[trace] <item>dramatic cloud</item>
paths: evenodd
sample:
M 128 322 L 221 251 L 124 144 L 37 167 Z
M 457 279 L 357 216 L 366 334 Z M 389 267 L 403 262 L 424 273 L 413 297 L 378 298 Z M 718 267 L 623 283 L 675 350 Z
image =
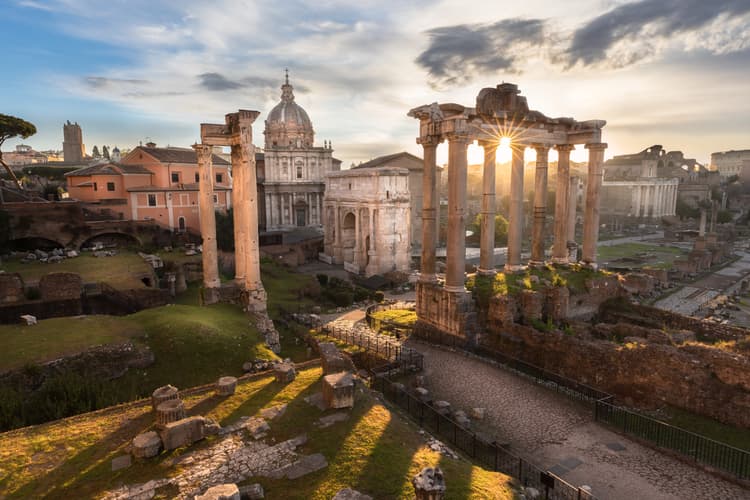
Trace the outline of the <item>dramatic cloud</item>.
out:
M 221 91 L 237 89 L 244 87 L 241 83 L 230 80 L 218 73 L 204 73 L 197 76 L 201 80 L 200 84 L 204 89 L 212 91 Z
M 655 51 L 654 45 L 675 35 L 693 32 L 710 25 L 721 18 L 730 22 L 733 17 L 741 16 L 750 12 L 750 1 L 744 0 L 643 0 L 622 5 L 599 16 L 588 22 L 573 33 L 571 44 L 565 54 L 568 66 L 572 66 L 580 62 L 585 66 L 603 62 L 613 56 L 612 51 L 621 42 L 627 42 L 631 47 L 619 47 L 609 65 L 619 67 L 631 65 Z M 708 50 L 717 48 L 708 46 Z
M 499 72 L 517 73 L 521 71 L 521 62 L 534 50 L 545 44 L 545 24 L 544 20 L 515 18 L 502 20 L 492 24 L 466 24 L 436 28 L 427 32 L 430 40 L 429 47 L 417 57 L 416 62 L 429 71 L 434 84 L 449 86 L 464 84 L 483 72 Z

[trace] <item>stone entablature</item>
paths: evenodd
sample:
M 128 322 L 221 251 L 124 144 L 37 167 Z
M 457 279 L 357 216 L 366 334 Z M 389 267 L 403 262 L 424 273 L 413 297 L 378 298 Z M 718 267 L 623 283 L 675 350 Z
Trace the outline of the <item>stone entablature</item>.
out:
M 395 271 L 408 271 L 410 262 L 410 216 L 409 171 L 401 168 L 381 167 L 377 168 L 356 169 L 328 174 L 324 208 L 325 220 L 324 253 L 321 259 L 343 265 L 351 272 L 368 276 Z

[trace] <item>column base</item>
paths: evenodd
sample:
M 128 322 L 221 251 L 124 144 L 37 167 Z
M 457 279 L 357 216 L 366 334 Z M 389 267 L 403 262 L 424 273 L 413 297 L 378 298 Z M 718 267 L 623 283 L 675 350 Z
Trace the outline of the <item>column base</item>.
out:
M 552 257 L 551 261 L 553 264 L 560 265 L 569 265 L 570 263 L 569 258 L 567 257 Z
M 518 273 L 526 270 L 528 266 L 521 265 L 517 265 L 505 264 L 504 269 L 505 273 Z
M 537 268 L 541 268 L 545 266 L 547 262 L 543 261 L 537 261 L 531 260 L 528 262 L 528 266 L 530 267 Z
M 446 286 L 448 285 L 444 286 L 444 290 L 447 292 L 456 293 L 466 293 L 467 291 L 465 287 L 466 286 Z
M 483 276 L 495 276 L 497 273 L 496 269 L 484 269 L 478 268 L 477 270 L 477 274 Z
M 211 288 L 205 287 L 201 289 L 201 305 L 210 305 L 215 304 L 220 302 L 220 289 L 212 287 Z

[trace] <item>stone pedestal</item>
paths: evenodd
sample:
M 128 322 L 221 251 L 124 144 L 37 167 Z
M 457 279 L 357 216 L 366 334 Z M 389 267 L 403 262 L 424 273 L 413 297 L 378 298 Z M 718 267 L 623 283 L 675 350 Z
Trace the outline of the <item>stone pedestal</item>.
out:
M 322 389 L 323 399 L 327 408 L 329 409 L 352 408 L 354 404 L 354 380 L 351 373 L 347 372 L 335 373 L 337 374 L 326 375 L 323 379 Z
M 457 336 L 465 340 L 473 341 L 476 334 L 476 314 L 473 300 L 470 293 L 464 292 L 451 292 L 438 284 L 417 282 L 416 312 L 420 322 L 442 332 Z
M 226 376 L 221 378 L 217 381 L 216 388 L 216 394 L 220 396 L 229 396 L 234 394 L 236 389 L 237 383 L 237 377 Z
M 293 363 L 287 362 L 283 362 L 275 365 L 273 369 L 274 376 L 276 381 L 285 384 L 289 383 L 295 380 L 296 376 L 296 372 Z
M 161 426 L 183 419 L 186 415 L 184 405 L 182 401 L 178 399 L 165 401 L 159 404 L 156 409 L 156 418 L 157 424 Z
M 133 440 L 132 445 L 132 452 L 134 457 L 139 458 L 150 458 L 158 455 L 162 445 L 159 435 L 154 430 L 137 435 Z
M 526 323 L 530 323 L 532 321 L 538 321 L 542 319 L 543 303 L 543 297 L 541 293 L 533 290 L 523 290 L 521 293 L 521 314 Z
M 158 388 L 153 391 L 151 399 L 152 407 L 153 410 L 156 411 L 157 407 L 162 403 L 169 400 L 179 400 L 179 392 L 177 388 L 171 385 L 167 385 Z
M 415 496 L 416 500 L 441 500 L 444 498 L 446 487 L 442 470 L 438 467 L 432 468 L 429 467 L 424 469 L 411 480 L 415 491 Z

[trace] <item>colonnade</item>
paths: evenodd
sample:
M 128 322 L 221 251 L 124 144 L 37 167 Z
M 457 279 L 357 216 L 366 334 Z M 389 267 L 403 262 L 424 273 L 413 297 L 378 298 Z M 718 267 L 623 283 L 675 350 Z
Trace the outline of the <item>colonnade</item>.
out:
M 436 180 L 436 147 L 447 138 L 449 150 L 448 175 L 448 221 L 445 290 L 451 292 L 464 291 L 467 163 L 467 149 L 472 140 L 469 134 L 449 133 L 419 137 L 417 141 L 424 149 L 422 254 L 420 280 L 424 283 L 436 282 L 435 239 L 438 228 L 438 198 Z M 525 268 L 521 256 L 523 237 L 523 213 L 524 153 L 527 146 L 536 149 L 535 194 L 533 204 L 533 217 L 530 265 L 543 265 L 545 261 L 544 245 L 546 230 L 548 167 L 549 145 L 542 143 L 512 143 L 508 244 L 505 272 L 515 272 Z M 559 144 L 554 146 L 558 153 L 557 192 L 554 214 L 554 239 L 552 262 L 559 264 L 568 264 L 568 244 L 571 214 L 575 216 L 575 190 L 571 189 L 570 153 L 574 148 L 574 144 Z M 599 229 L 599 199 L 602 180 L 602 164 L 606 143 L 586 143 L 589 155 L 583 237 L 582 262 L 596 268 L 596 251 Z M 497 141 L 480 140 L 479 145 L 484 148 L 484 157 L 481 236 L 479 274 L 495 274 L 494 255 L 494 219 L 496 214 L 495 191 L 495 178 Z
M 637 217 L 658 217 L 675 215 L 677 197 L 678 195 L 678 182 L 671 182 L 669 183 L 651 183 L 631 186 L 632 192 L 632 216 Z

